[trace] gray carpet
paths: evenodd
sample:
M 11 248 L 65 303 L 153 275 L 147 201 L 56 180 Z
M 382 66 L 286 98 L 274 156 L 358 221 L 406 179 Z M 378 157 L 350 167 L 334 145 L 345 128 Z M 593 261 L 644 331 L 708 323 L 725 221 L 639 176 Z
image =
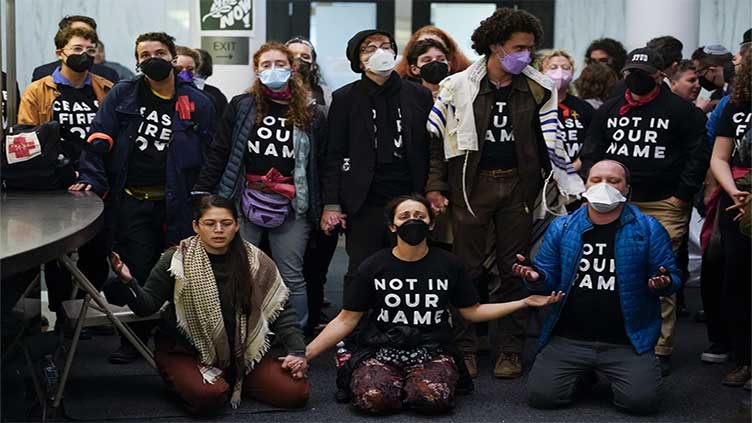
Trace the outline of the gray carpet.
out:
M 662 410 L 654 416 L 639 417 L 623 414 L 612 407 L 608 387 L 601 384 L 588 396 L 566 409 L 550 411 L 532 409 L 525 404 L 525 378 L 510 381 L 498 380 L 492 377 L 493 357 L 491 353 L 479 356 L 479 374 L 474 394 L 458 398 L 458 406 L 452 414 L 440 417 L 426 417 L 410 414 L 381 417 L 378 421 L 401 422 L 407 421 L 456 422 L 544 421 L 559 422 L 609 422 L 614 421 L 677 422 L 750 421 L 749 415 L 739 414 L 742 400 L 749 400 L 750 394 L 740 388 L 728 388 L 720 385 L 720 379 L 734 367 L 731 363 L 704 365 L 699 362 L 699 355 L 707 345 L 704 325 L 696 323 L 690 318 L 680 318 L 676 335 L 676 351 L 672 360 L 673 371 L 666 381 Z M 186 415 L 169 395 L 158 377 L 142 361 L 128 366 L 112 366 L 107 363 L 107 354 L 117 347 L 118 337 L 109 336 L 81 342 L 65 401 L 66 414 L 70 418 L 92 421 L 196 421 Z M 337 404 L 333 399 L 335 372 L 333 355 L 330 351 L 311 363 L 311 397 L 307 408 L 302 411 L 271 411 L 260 404 L 247 400 L 239 410 L 228 409 L 216 421 L 335 422 L 375 421 L 373 417 L 362 416 L 343 404 Z M 334 304 L 328 311 L 333 315 L 338 309 L 342 293 L 341 279 L 346 265 L 346 255 L 340 247 L 332 264 L 326 295 Z M 3 395 L 4 408 L 3 420 L 21 416 L 20 411 L 7 406 L 13 400 L 6 388 Z M 699 288 L 687 288 L 689 310 L 696 311 L 699 307 Z M 530 337 L 528 347 L 534 341 Z

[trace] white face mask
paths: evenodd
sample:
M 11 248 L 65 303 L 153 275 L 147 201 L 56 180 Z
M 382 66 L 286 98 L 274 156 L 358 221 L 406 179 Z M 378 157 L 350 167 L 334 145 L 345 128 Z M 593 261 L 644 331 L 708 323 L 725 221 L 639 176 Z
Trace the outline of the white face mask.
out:
M 620 191 L 607 183 L 603 182 L 591 186 L 583 195 L 587 200 L 589 204 L 596 212 L 603 213 L 607 213 L 615 209 L 622 203 L 628 201 Z
M 394 53 L 383 49 L 377 49 L 368 59 L 365 63 L 366 69 L 374 73 L 383 77 L 389 76 L 395 67 L 395 60 Z

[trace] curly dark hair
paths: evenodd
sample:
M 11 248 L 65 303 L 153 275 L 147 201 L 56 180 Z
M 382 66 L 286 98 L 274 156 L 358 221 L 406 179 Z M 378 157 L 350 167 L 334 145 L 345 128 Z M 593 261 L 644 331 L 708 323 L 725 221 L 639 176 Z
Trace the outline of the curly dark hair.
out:
M 472 43 L 472 48 L 480 55 L 491 55 L 490 45 L 504 43 L 515 33 L 519 32 L 526 33 L 530 33 L 534 35 L 536 45 L 542 41 L 543 35 L 543 28 L 539 19 L 530 13 L 520 9 L 504 8 L 499 8 L 492 15 L 481 22 L 478 28 L 476 28 L 471 37 Z
M 739 72 L 736 72 L 732 82 L 732 96 L 731 101 L 737 104 L 742 104 L 752 102 L 752 50 L 747 50 L 741 60 Z
M 137 62 L 139 58 L 137 49 L 140 42 L 149 41 L 155 41 L 160 42 L 165 45 L 168 49 L 170 53 L 173 58 L 177 55 L 175 42 L 175 38 L 164 32 L 148 32 L 138 36 L 135 42 L 134 52 Z
M 583 69 L 578 79 L 573 83 L 579 97 L 585 99 L 597 99 L 603 101 L 607 99 L 610 91 L 614 85 L 618 80 L 618 76 L 611 66 L 597 62 L 588 65 Z
M 300 75 L 296 72 L 293 72 L 288 82 L 291 89 L 292 95 L 288 108 L 286 117 L 291 124 L 301 129 L 308 129 L 312 122 L 313 117 L 309 107 L 311 95 Z M 256 123 L 260 124 L 265 116 L 268 114 L 270 100 L 264 92 L 263 85 L 257 76 L 250 88 L 247 92 L 255 97 L 257 106 Z M 257 73 L 261 55 L 269 51 L 278 51 L 285 54 L 291 66 L 294 64 L 294 58 L 293 53 L 283 44 L 275 42 L 270 42 L 261 46 L 253 55 L 253 68 Z
M 585 57 L 585 63 L 587 64 L 591 63 L 590 57 L 592 52 L 596 50 L 601 50 L 607 53 L 612 60 L 611 66 L 617 73 L 617 77 L 626 63 L 627 52 L 622 44 L 618 41 L 611 38 L 602 38 L 593 41 L 586 50 Z

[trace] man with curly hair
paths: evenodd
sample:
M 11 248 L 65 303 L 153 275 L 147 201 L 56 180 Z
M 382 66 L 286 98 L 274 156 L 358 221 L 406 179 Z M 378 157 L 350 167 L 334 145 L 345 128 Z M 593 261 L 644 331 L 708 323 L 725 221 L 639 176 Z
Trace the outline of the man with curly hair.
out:
M 453 75 L 443 81 L 429 121 L 429 129 L 438 140 L 432 141 L 430 170 L 426 191 L 434 209 L 441 212 L 449 205 L 453 215 L 454 249 L 463 259 L 468 273 L 480 291 L 489 291 L 489 302 L 503 302 L 523 298 L 527 293 L 521 280 L 511 270 L 516 251 L 528 251 L 530 247 L 534 207 L 546 176 L 551 170 L 543 132 L 542 105 L 555 96 L 552 82 L 530 66 L 531 56 L 544 33 L 538 18 L 522 10 L 501 8 L 482 22 L 472 35 L 473 49 L 483 57 L 464 71 Z M 522 372 L 520 356 L 523 344 L 527 313 L 522 311 L 492 322 L 490 335 L 498 354 L 493 374 L 498 378 L 518 378 Z M 465 354 L 465 362 L 472 377 L 477 375 L 476 355 L 477 339 L 475 328 L 456 316 L 457 346 Z M 495 247 L 499 278 L 485 278 L 483 266 L 489 247 Z M 494 245 L 489 245 L 489 227 L 496 227 L 493 233 Z M 553 102 L 553 132 L 556 131 L 556 108 Z
M 602 38 L 594 40 L 588 47 L 585 56 L 585 60 L 587 64 L 591 64 L 597 62 L 605 64 L 611 67 L 621 77 L 621 70 L 624 66 L 626 62 L 627 52 L 622 44 L 618 41 L 611 38 Z

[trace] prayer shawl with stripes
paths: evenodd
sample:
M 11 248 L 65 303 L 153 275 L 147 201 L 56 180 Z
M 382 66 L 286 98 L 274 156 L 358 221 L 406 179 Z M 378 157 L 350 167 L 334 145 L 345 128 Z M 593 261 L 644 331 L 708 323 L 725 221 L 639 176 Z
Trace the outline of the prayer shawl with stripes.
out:
M 468 210 L 474 214 L 468 200 L 465 183 L 467 162 L 469 152 L 479 150 L 479 146 L 473 109 L 473 104 L 480 89 L 480 84 L 486 73 L 486 58 L 481 58 L 464 71 L 449 76 L 440 83 L 439 93 L 429 116 L 427 127 L 429 132 L 443 141 L 445 160 L 465 155 L 465 165 L 463 169 L 463 195 Z M 553 178 L 561 196 L 572 199 L 578 198 L 585 189 L 583 182 L 572 166 L 571 160 L 565 150 L 562 135 L 559 130 L 557 93 L 551 80 L 530 66 L 526 66 L 522 74 L 552 93 L 549 98 L 541 107 L 539 113 L 541 128 L 552 170 L 544 185 L 548 184 L 549 180 Z M 544 194 L 542 203 L 544 211 L 559 214 L 548 210 Z M 542 192 L 546 192 L 546 185 Z

